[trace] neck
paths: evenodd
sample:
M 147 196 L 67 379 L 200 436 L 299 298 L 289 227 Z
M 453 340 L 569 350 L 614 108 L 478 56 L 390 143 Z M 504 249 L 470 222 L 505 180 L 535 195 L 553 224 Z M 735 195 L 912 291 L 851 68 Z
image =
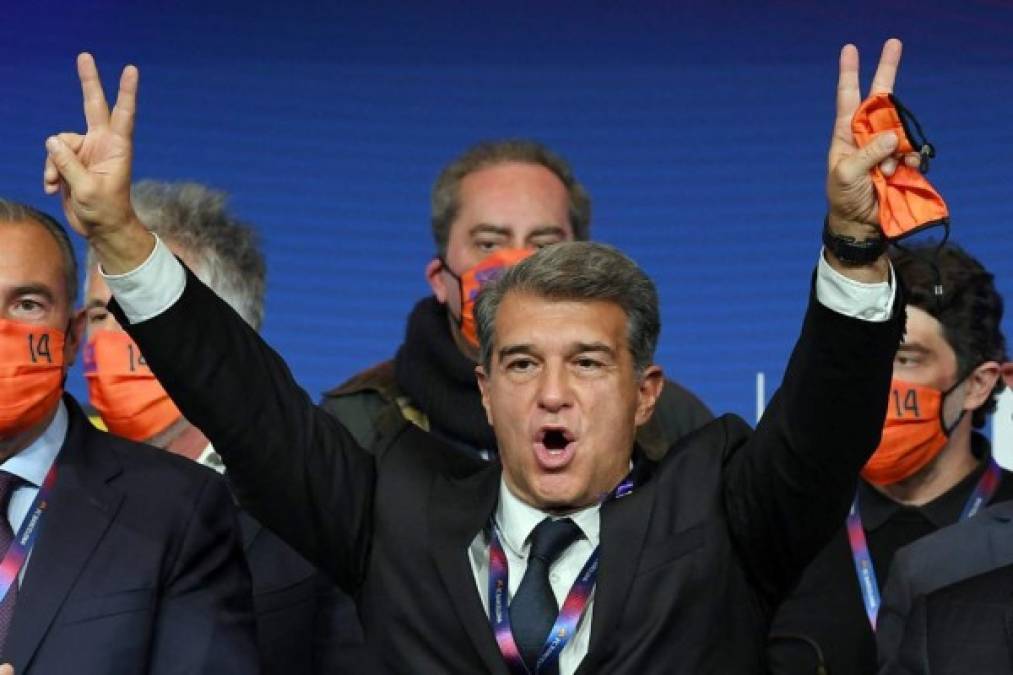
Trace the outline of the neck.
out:
M 969 424 L 962 421 L 951 435 L 947 444 L 935 459 L 909 478 L 892 484 L 874 487 L 891 499 L 899 503 L 912 506 L 921 506 L 934 500 L 947 492 L 963 480 L 977 468 L 979 461 L 971 451 L 971 432 Z
M 200 430 L 181 417 L 178 421 L 174 423 L 164 432 L 149 440 L 148 443 L 177 455 L 196 461 L 207 446 L 209 441 Z
M 40 421 L 28 429 L 14 436 L 8 438 L 4 437 L 0 437 L 0 463 L 18 454 L 40 438 L 49 426 L 56 414 L 59 403 L 49 412 Z

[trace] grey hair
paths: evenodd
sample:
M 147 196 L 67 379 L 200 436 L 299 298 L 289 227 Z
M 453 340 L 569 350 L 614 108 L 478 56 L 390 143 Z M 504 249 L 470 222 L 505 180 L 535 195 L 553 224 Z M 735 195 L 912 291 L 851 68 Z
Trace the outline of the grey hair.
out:
M 254 230 L 231 215 L 227 210 L 227 196 L 222 192 L 197 183 L 188 182 L 172 183 L 146 180 L 136 183 L 132 190 L 132 203 L 142 223 L 166 242 L 192 257 L 195 274 L 239 314 L 252 327 L 259 329 L 263 320 L 266 283 L 266 263 L 258 245 L 258 238 Z M 89 250 L 89 270 L 92 266 L 92 252 Z
M 576 240 L 587 240 L 590 234 L 591 204 L 587 191 L 576 179 L 569 164 L 561 157 L 542 144 L 529 139 L 507 139 L 481 142 L 469 148 L 443 169 L 434 184 L 431 196 L 431 220 L 432 232 L 439 256 L 445 255 L 449 240 L 451 225 L 457 215 L 460 205 L 459 195 L 461 181 L 468 175 L 482 169 L 505 163 L 515 162 L 542 166 L 556 175 L 567 189 L 569 201 L 568 209 L 570 224 Z
M 50 215 L 26 204 L 15 202 L 0 198 L 0 223 L 29 222 L 34 222 L 44 227 L 55 239 L 60 249 L 64 259 L 64 272 L 67 298 L 71 308 L 76 303 L 79 285 L 77 260 L 72 243 L 66 228 Z
M 627 330 L 629 347 L 638 377 L 652 364 L 661 326 L 656 287 L 644 272 L 629 258 L 613 247 L 601 243 L 581 242 L 565 242 L 543 248 L 508 270 L 500 277 L 483 288 L 476 302 L 475 313 L 480 346 L 480 361 L 490 373 L 496 313 L 507 293 L 526 293 L 549 300 L 604 301 L 616 303 L 627 315 Z

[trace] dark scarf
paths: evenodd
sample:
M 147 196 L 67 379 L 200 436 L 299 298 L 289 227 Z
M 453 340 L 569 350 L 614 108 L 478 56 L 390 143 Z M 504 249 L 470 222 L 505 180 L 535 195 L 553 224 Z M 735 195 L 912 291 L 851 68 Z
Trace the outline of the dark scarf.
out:
M 496 450 L 496 440 L 492 429 L 487 422 L 474 370 L 476 364 L 460 351 L 450 332 L 446 309 L 431 296 L 419 302 L 409 317 L 405 339 L 395 358 L 395 376 L 398 386 L 427 417 L 433 432 L 457 444 L 466 445 L 473 449 Z

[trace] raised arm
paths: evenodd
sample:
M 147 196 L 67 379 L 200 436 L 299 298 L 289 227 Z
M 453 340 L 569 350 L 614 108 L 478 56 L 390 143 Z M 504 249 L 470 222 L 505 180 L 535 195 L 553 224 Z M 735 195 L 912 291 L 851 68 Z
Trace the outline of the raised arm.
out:
M 854 494 L 858 473 L 878 444 L 887 403 L 892 363 L 904 326 L 902 302 L 894 302 L 888 259 L 882 255 L 864 265 L 850 265 L 826 253 L 816 277 L 815 291 L 798 342 L 789 361 L 782 385 L 748 443 L 733 454 L 725 470 L 725 499 L 733 536 L 756 582 L 770 602 L 778 602 L 790 589 L 804 568 L 843 523 Z M 860 102 L 857 50 L 849 44 L 841 51 L 836 118 L 829 154 L 827 186 L 829 230 L 857 241 L 882 236 L 877 223 L 877 204 L 869 170 L 878 165 L 888 173 L 896 168 L 896 162 L 909 160 L 893 156 L 898 139 L 886 133 L 859 150 L 851 133 L 851 119 Z M 900 41 L 887 41 L 873 83 L 873 92 L 892 90 L 901 52 Z
M 374 458 L 363 452 L 336 420 L 317 408 L 293 380 L 284 362 L 239 316 L 169 254 L 140 223 L 130 203 L 131 155 L 139 71 L 131 65 L 123 71 L 117 103 L 110 114 L 92 57 L 83 53 L 78 59 L 87 128 L 86 134 L 62 134 L 48 139 L 44 180 L 47 193 L 61 192 L 66 215 L 73 228 L 88 239 L 106 275 L 123 275 L 108 282 L 115 298 L 109 307 L 141 348 L 151 368 L 187 419 L 205 433 L 225 460 L 236 494 L 249 511 L 352 592 L 359 583 L 368 547 L 375 472 Z

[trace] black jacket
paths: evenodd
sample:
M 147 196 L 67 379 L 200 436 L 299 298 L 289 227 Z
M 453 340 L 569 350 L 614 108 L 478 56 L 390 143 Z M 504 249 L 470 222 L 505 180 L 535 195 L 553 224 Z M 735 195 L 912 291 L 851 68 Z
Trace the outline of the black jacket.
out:
M 858 471 L 878 444 L 896 349 L 905 320 L 899 309 L 888 323 L 872 323 L 841 316 L 812 301 L 783 382 L 755 433 L 737 417 L 724 416 L 690 435 L 659 464 L 641 461 L 641 480 L 632 494 L 602 506 L 600 564 L 588 653 L 580 673 L 760 673 L 769 613 L 843 519 L 853 494 Z M 159 379 L 184 413 L 222 450 L 241 504 L 357 597 L 370 646 L 383 660 L 386 671 L 413 673 L 507 673 L 475 587 L 466 547 L 485 527 L 496 505 L 501 466 L 451 451 L 408 423 L 368 454 L 334 418 L 311 403 L 275 351 L 189 272 L 183 296 L 163 314 L 128 328 Z M 109 307 L 125 326 L 127 319 L 114 301 Z

